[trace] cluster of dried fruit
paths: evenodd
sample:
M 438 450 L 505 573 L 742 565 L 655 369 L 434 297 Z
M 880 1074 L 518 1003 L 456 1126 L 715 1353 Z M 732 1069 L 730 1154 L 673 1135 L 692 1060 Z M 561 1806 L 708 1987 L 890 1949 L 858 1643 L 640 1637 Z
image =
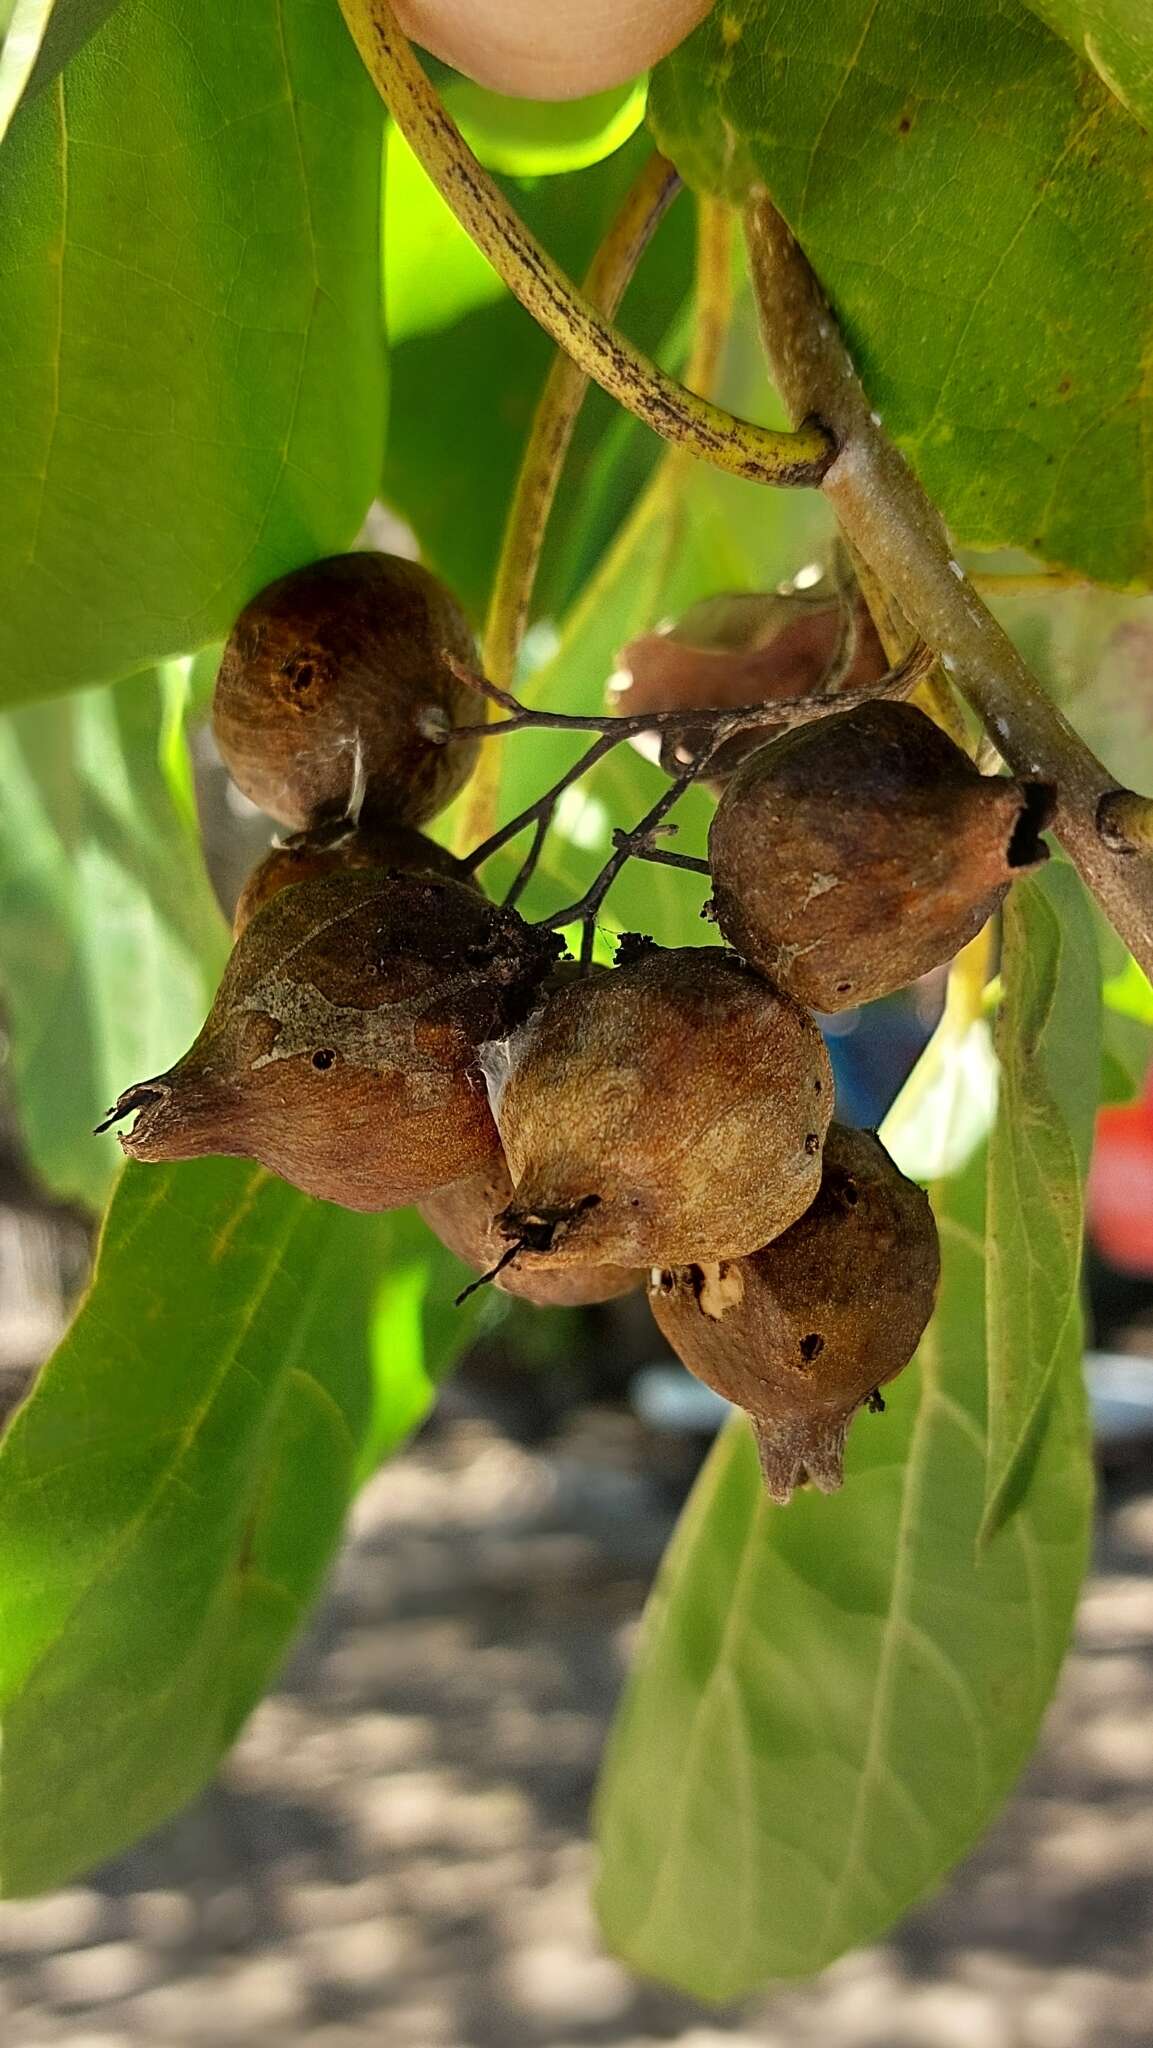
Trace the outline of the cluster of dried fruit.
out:
M 243 891 L 232 958 L 202 1033 L 176 1067 L 122 1094 L 109 1120 L 136 1119 L 121 1141 L 135 1159 L 168 1160 L 217 1153 L 250 1156 L 312 1195 L 363 1210 L 415 1203 L 444 1242 L 497 1285 L 539 1304 L 598 1303 L 645 1283 L 658 1323 L 691 1370 L 750 1412 L 770 1493 L 782 1501 L 806 1478 L 827 1491 L 839 1484 L 848 1421 L 911 1358 L 932 1308 L 939 1261 L 931 1207 L 871 1136 L 832 1124 L 833 1074 L 810 1006 L 832 1011 L 896 989 L 953 954 L 995 909 L 1016 873 L 1044 857 L 1045 790 L 982 775 L 928 719 L 907 704 L 878 701 L 787 732 L 729 758 L 709 843 L 716 922 L 732 950 L 632 947 L 613 969 L 564 967 L 555 931 L 487 900 L 466 868 L 418 829 L 464 785 L 480 747 L 472 694 L 453 666 L 473 659 L 472 636 L 456 602 L 426 570 L 381 554 L 357 554 L 314 565 L 271 586 L 242 613 L 225 652 L 214 700 L 217 741 L 237 784 L 294 835 L 272 850 Z

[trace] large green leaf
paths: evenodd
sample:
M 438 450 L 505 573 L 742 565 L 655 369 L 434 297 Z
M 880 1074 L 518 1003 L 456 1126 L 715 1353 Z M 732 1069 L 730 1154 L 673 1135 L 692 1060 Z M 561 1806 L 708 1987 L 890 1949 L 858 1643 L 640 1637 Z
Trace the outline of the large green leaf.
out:
M 401 1219 L 357 1216 L 310 1200 L 248 1163 L 215 1160 L 169 1168 L 128 1167 L 111 1207 L 92 1291 L 74 1326 L 0 1444 L 0 1890 L 16 1895 L 55 1886 L 150 1828 L 201 1787 L 274 1672 L 331 1559 L 369 1436 L 381 1450 L 423 1414 L 439 1364 L 403 1319 L 383 1316 L 381 1296 Z
M 3 138 L 17 105 L 45 88 L 108 17 L 120 0 L 0 0 L 0 139 Z
M 0 183 L 0 353 L 6 366 L 0 440 L 0 675 L 9 700 L 112 679 L 223 634 L 246 598 L 276 572 L 351 541 L 376 486 L 382 430 L 383 370 L 378 271 L 380 108 L 335 7 L 312 0 L 248 0 L 240 12 L 187 0 L 122 0 L 99 37 L 11 125 Z
M 523 445 L 553 352 L 549 340 L 502 286 L 493 294 L 467 238 L 428 195 L 413 203 L 424 175 L 401 159 L 402 183 L 387 208 L 386 290 L 399 325 L 392 361 L 393 395 L 382 494 L 414 528 L 424 554 L 482 620 Z M 537 612 L 555 615 L 573 600 L 650 471 L 660 444 L 594 390 L 585 401 L 546 546 L 537 595 Z M 641 133 L 606 160 L 584 171 L 506 185 L 519 211 L 571 275 L 581 276 L 652 145 Z M 648 352 L 683 346 L 682 309 L 692 282 L 693 210 L 683 201 L 675 205 L 645 256 L 637 284 L 624 303 L 621 324 Z M 424 257 L 427 229 L 434 233 L 431 258 Z
M 117 686 L 26 708 L 0 720 L 0 978 L 10 1049 L 9 1077 L 32 1164 L 53 1193 L 101 1208 L 122 1157 L 112 1134 L 94 1140 L 92 1128 L 129 1081 L 162 1070 L 186 1049 L 203 1021 L 227 953 L 227 932 L 206 876 L 188 790 L 174 794 L 161 759 L 168 746 L 167 706 L 181 678 L 152 672 Z
M 833 0 L 819 9 L 779 6 L 776 0 L 727 0 L 654 75 L 649 112 L 661 143 L 692 183 L 740 197 L 754 179 L 767 185 L 807 251 L 831 297 L 875 406 L 912 460 L 960 541 L 986 547 L 1013 542 L 1106 582 L 1148 582 L 1153 574 L 1149 353 L 1153 340 L 1153 144 L 1092 71 L 1024 9 L 995 0 L 968 0 L 963 20 L 936 0 Z
M 1025 0 L 1030 9 L 1082 54 L 1115 97 L 1148 129 L 1153 128 L 1153 14 L 1143 0 Z
M 1080 1373 L 1061 1383 L 1019 1512 L 977 1558 L 985 1473 L 982 1217 L 984 1162 L 980 1155 L 962 1178 L 943 1185 L 936 1198 L 945 1255 L 941 1302 L 914 1367 L 888 1388 L 885 1417 L 860 1416 L 850 1434 L 847 1486 L 833 1499 L 804 1494 L 783 1511 L 766 1501 L 748 1428 L 735 1420 L 710 1458 L 662 1568 L 597 1800 L 602 1866 L 598 1905 L 609 1942 L 638 1969 L 712 2000 L 739 1996 L 769 1978 L 811 1974 L 852 1945 L 876 1937 L 948 1870 L 981 1833 L 1027 1758 L 1065 1649 L 1089 1537 L 1091 1483 Z
M 1057 862 L 1013 889 L 1004 910 L 1003 998 L 995 1030 L 1002 1080 L 988 1157 L 987 1302 L 990 1387 L 986 1536 L 1000 1525 L 1022 1493 L 1040 1442 L 1052 1390 L 1079 1372 L 1082 1354 L 1081 1261 L 1084 1226 L 1084 1186 L 1092 1143 L 1100 1070 L 1100 965 L 1094 920 L 1075 870 Z

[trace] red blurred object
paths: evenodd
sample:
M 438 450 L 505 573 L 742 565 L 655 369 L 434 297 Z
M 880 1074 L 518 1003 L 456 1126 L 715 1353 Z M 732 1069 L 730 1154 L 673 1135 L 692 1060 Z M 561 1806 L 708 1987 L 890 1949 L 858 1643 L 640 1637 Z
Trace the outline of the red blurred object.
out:
M 1142 1278 L 1153 1277 L 1153 1073 L 1151 1069 L 1142 1097 L 1130 1104 L 1107 1107 L 1099 1112 L 1094 1153 L 1088 1184 L 1088 1217 L 1090 1230 L 1100 1255 L 1121 1272 Z

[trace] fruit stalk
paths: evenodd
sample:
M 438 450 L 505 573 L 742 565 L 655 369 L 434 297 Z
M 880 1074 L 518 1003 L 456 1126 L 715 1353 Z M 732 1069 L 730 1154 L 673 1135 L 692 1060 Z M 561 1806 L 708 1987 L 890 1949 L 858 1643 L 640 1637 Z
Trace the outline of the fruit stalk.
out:
M 614 398 L 663 437 L 686 447 L 717 467 L 765 484 L 816 486 L 835 452 L 826 433 L 816 424 L 803 425 L 794 433 L 773 431 L 735 417 L 686 389 L 637 350 L 590 304 L 527 229 L 498 186 L 477 162 L 423 71 L 386 0 L 341 0 L 342 13 L 369 73 L 410 146 L 468 234 L 526 308 L 567 354 Z
M 1111 843 L 1101 828 L 1119 786 L 1051 701 L 958 565 L 939 514 L 874 414 L 814 273 L 793 234 L 763 190 L 752 195 L 746 210 L 746 236 L 766 351 L 776 385 L 794 417 L 820 416 L 834 436 L 839 452 L 821 481 L 847 539 L 861 554 L 982 720 L 1002 756 L 1016 775 L 1045 778 L 1057 787 L 1056 834 L 1118 932 L 1146 972 L 1153 972 L 1153 858 L 1125 838 Z
M 489 836 L 460 862 L 462 873 L 470 874 L 532 825 L 535 833 L 528 853 L 505 901 L 515 904 L 534 871 L 560 797 L 621 742 L 640 733 L 656 731 L 663 737 L 662 758 L 676 764 L 678 748 L 691 747 L 691 758 L 682 765 L 670 766 L 673 781 L 637 826 L 615 836 L 613 853 L 584 898 L 548 923 L 556 925 L 581 919 L 585 924 L 586 951 L 591 947 L 594 916 L 610 885 L 629 858 L 641 858 L 702 871 L 702 865 L 686 857 L 663 854 L 648 843 L 670 808 L 735 733 L 752 729 L 779 729 L 832 715 L 881 698 L 903 699 L 916 690 L 933 657 L 920 645 L 889 673 L 862 691 L 780 700 L 709 712 L 566 714 L 534 709 L 450 657 L 447 663 L 460 680 L 469 682 L 489 702 L 505 710 L 506 717 L 475 727 L 457 728 L 457 736 L 475 733 L 489 739 L 521 730 L 548 729 L 598 734 L 592 745 L 539 798 Z
M 483 636 L 486 670 L 496 684 L 507 689 L 513 685 L 547 525 L 588 382 L 586 372 L 561 349 L 555 356 L 536 407 L 507 518 Z M 657 226 L 680 188 L 679 174 L 657 151 L 644 164 L 587 270 L 583 288 L 589 303 L 611 320 Z M 485 754 L 478 766 L 460 822 L 458 850 L 463 851 L 492 832 L 497 818 L 500 778 L 498 758 Z

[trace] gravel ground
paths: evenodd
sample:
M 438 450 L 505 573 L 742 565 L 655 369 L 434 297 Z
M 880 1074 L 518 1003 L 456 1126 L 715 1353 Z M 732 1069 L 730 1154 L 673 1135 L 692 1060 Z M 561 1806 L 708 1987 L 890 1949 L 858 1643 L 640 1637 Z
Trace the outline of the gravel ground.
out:
M 82 1884 L 35 1902 L 0 1905 L 0 2036 L 5 2048 L 67 2043 L 69 2048 L 240 2048 L 263 2043 L 322 2048 L 732 2048 L 1122 2048 L 1153 2039 L 1153 1498 L 1134 1478 L 1110 1488 L 1102 1514 L 1099 1566 L 1086 1592 L 1079 1635 L 1036 1765 L 994 1833 L 931 1905 L 911 1918 L 893 1941 L 847 1958 L 814 1981 L 718 2014 L 638 1981 L 602 1951 L 589 1915 L 586 1814 L 599 1751 L 645 1590 L 673 1516 L 669 1498 L 646 1475 L 635 1424 L 608 1411 L 583 1415 L 548 1451 L 521 1450 L 475 1419 L 444 1423 L 368 1490 L 330 1593 L 282 1683 L 254 1718 L 218 1782 L 193 1810 Z

